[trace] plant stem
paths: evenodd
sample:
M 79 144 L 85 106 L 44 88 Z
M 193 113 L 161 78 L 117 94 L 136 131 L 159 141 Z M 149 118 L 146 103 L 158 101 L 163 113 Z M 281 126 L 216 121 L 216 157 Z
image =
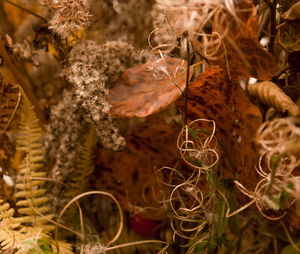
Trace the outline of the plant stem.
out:
M 187 121 L 188 107 L 187 103 L 188 95 L 188 89 L 190 74 L 190 43 L 188 39 L 187 40 L 187 61 L 186 70 L 187 68 L 186 75 L 186 84 L 184 96 L 184 108 L 185 112 L 184 121 L 185 125 L 187 125 Z
M 278 155 L 280 156 L 272 155 L 276 157 L 271 157 L 271 163 L 270 167 L 272 171 L 271 172 L 270 181 L 264 193 L 264 195 L 269 195 L 271 189 L 275 181 L 276 171 L 278 164 L 279 163 L 281 158 L 282 158 L 283 154 Z
M 29 13 L 30 14 L 42 20 L 47 23 L 48 21 L 47 19 L 32 11 L 28 9 L 13 2 L 9 0 L 2 0 L 5 2 L 22 10 Z
M 273 0 L 273 2 L 270 2 L 270 0 L 265 0 L 265 1 L 268 6 L 270 10 L 270 29 L 269 42 L 268 49 L 270 53 L 273 53 L 274 49 L 274 44 L 276 36 L 277 29 L 276 28 L 276 10 L 277 0 Z
M 1 35 L 10 34 L 11 30 L 12 30 L 11 27 L 12 27 L 11 24 L 9 24 L 7 20 L 7 16 L 4 9 L 3 3 L 4 2 L 0 0 L 0 33 Z

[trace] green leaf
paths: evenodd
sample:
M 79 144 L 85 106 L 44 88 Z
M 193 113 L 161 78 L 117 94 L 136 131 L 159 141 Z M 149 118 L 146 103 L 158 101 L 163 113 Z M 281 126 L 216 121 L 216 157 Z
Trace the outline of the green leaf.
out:
M 282 208 L 288 199 L 289 195 L 287 191 L 284 189 L 283 188 L 280 196 L 279 203 L 280 208 Z
M 274 170 L 277 168 L 281 158 L 282 158 L 282 154 L 274 154 L 271 156 L 270 165 L 271 169 Z
M 220 183 L 219 180 L 217 173 L 217 171 L 213 168 L 210 170 L 208 170 L 206 171 L 207 179 L 209 185 L 211 190 L 214 191 L 218 188 Z
M 226 229 L 228 223 L 228 219 L 226 217 L 227 206 L 225 201 L 223 198 L 219 200 L 217 210 L 218 217 L 217 230 L 216 229 L 217 234 L 217 238 L 220 239 L 224 233 Z
M 242 232 L 239 221 L 238 216 L 240 215 L 236 214 L 228 219 L 228 225 L 230 229 L 230 231 L 234 234 L 239 237 L 240 236 Z M 233 211 L 237 210 L 237 202 L 235 197 L 233 193 L 234 192 L 228 192 L 227 197 L 228 202 L 231 210 Z
M 194 250 L 194 253 L 200 253 L 206 248 L 207 244 L 206 240 L 205 242 L 201 242 L 197 244 Z
M 52 254 L 54 253 L 51 245 L 49 242 L 43 239 L 39 239 L 38 242 L 38 244 L 40 248 L 43 252 L 43 254 Z
M 292 245 L 287 245 L 289 246 L 284 247 L 281 252 L 280 254 L 296 254 L 300 253 L 300 252 L 299 252 L 295 249 L 294 248 Z M 300 247 L 300 243 L 297 243 L 296 245 L 299 249 Z

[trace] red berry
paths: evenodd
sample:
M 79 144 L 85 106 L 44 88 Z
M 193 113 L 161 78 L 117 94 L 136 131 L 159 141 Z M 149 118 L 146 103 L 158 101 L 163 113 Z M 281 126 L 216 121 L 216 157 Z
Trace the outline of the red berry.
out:
M 133 230 L 137 233 L 143 236 L 149 237 L 155 235 L 155 230 L 157 226 L 157 222 L 153 220 L 145 218 L 139 215 L 135 215 L 135 216 L 129 218 L 130 225 Z

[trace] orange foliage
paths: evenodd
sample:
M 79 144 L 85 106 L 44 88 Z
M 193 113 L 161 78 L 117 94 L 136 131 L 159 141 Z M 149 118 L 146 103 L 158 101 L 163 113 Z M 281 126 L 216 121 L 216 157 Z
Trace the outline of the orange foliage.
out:
M 161 199 L 155 177 L 154 170 L 164 166 L 173 167 L 180 158 L 179 152 L 176 146 L 176 141 L 179 131 L 175 126 L 166 123 L 156 115 L 148 117 L 147 121 L 137 126 L 130 135 L 126 137 L 128 145 L 128 150 L 118 153 L 102 149 L 98 151 L 96 162 L 97 166 L 93 178 L 92 176 L 93 187 L 113 193 L 121 202 L 124 208 L 131 212 L 136 212 L 146 217 L 154 219 L 163 218 L 164 214 L 160 208 L 161 204 L 156 200 Z M 226 178 L 237 179 L 248 188 L 252 188 L 257 182 L 257 174 L 255 170 L 258 160 L 258 156 L 251 141 L 262 121 L 261 113 L 258 108 L 252 105 L 239 84 L 229 80 L 225 70 L 218 68 L 207 68 L 205 72 L 200 75 L 195 83 L 190 86 L 188 98 L 188 120 L 191 121 L 199 118 L 212 119 L 217 123 L 216 135 L 221 145 L 217 146 L 220 157 L 220 162 L 219 166 L 221 174 Z M 176 102 L 179 110 L 184 112 L 183 99 L 181 98 Z M 207 125 L 202 127 L 206 130 L 210 130 Z M 156 207 L 148 210 L 147 206 Z M 154 196 L 151 190 L 156 190 Z M 135 102 L 134 96 L 131 100 Z
M 96 167 L 93 175 L 91 181 L 94 188 L 108 191 L 117 197 L 120 202 L 125 209 L 133 213 L 138 213 L 144 217 L 155 219 L 159 219 L 165 216 L 159 208 L 162 204 L 157 202 L 159 193 L 158 191 L 153 195 L 152 190 L 158 187 L 155 181 L 154 170 L 164 166 L 173 166 L 179 157 L 179 152 L 176 146 L 176 140 L 178 133 L 178 129 L 174 125 L 165 123 L 159 116 L 150 116 L 145 122 L 137 126 L 130 135 L 126 137 L 128 147 L 126 151 L 120 152 L 115 152 L 102 149 L 97 151 L 96 160 Z M 148 206 L 154 207 L 154 209 L 139 210 L 139 208 L 144 208 Z
M 236 10 L 232 13 L 224 10 L 216 13 L 213 28 L 212 39 L 209 41 L 206 53 L 207 53 L 210 64 L 219 66 L 227 70 L 233 80 L 238 80 L 253 77 L 262 80 L 269 80 L 275 73 L 276 66 L 272 55 L 263 48 L 259 43 L 257 38 L 258 24 L 258 18 L 255 14 L 255 9 L 251 1 L 245 0 L 241 1 L 235 1 L 235 6 Z
M 161 62 L 155 62 L 149 61 L 143 65 L 126 70 L 120 80 L 112 86 L 108 99 L 109 102 L 112 106 L 111 114 L 116 117 L 125 118 L 136 117 L 145 117 L 160 111 L 164 109 L 176 100 L 182 93 L 185 87 L 186 71 L 186 63 L 183 59 L 166 57 L 159 60 Z
M 190 87 L 188 95 L 188 118 L 189 122 L 199 118 L 204 118 L 216 121 L 216 135 L 222 147 L 219 146 L 220 163 L 219 167 L 225 178 L 232 178 L 237 179 L 246 186 L 255 186 L 257 175 L 255 168 L 258 161 L 258 157 L 252 145 L 252 141 L 258 128 L 262 122 L 262 117 L 258 108 L 251 103 L 238 83 L 235 83 L 227 78 L 226 71 L 219 68 L 207 68 Z M 181 112 L 184 112 L 184 101 L 180 98 L 177 102 L 177 106 Z

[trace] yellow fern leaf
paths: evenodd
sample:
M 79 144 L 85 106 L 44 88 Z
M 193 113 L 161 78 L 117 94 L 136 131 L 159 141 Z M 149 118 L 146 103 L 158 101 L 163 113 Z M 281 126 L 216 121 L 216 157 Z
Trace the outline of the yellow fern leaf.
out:
M 9 207 L 11 206 L 7 203 L 3 203 L 3 200 L 0 200 L 0 250 L 6 250 L 13 247 L 18 243 L 23 240 L 26 235 L 19 231 L 20 222 L 15 218 L 13 217 L 14 213 L 14 209 Z
M 42 131 L 39 126 L 38 119 L 32 105 L 26 96 L 24 94 L 21 106 L 21 118 L 19 126 L 19 134 L 17 140 L 17 150 L 25 151 L 25 157 L 19 166 L 17 182 L 15 186 L 16 192 L 15 196 L 17 199 L 16 206 L 18 207 L 18 211 L 23 217 L 20 218 L 23 224 L 30 225 L 41 229 L 43 233 L 47 233 L 55 228 L 47 221 L 54 216 L 49 214 L 48 197 L 44 197 L 46 191 L 43 187 L 46 181 L 37 178 L 46 176 L 46 172 L 42 172 L 43 166 L 44 154 L 41 143 Z

